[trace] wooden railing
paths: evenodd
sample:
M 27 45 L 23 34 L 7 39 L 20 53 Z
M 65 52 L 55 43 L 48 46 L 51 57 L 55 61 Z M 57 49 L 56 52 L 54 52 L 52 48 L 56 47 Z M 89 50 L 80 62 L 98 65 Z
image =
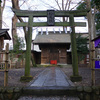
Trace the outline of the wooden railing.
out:
M 4 62 L 0 62 L 0 70 L 3 70 L 5 67 L 5 63 Z
M 9 44 L 7 42 L 6 47 L 6 48 L 5 52 L 0 52 L 0 54 L 5 54 L 5 62 L 4 63 L 0 63 L 0 72 L 4 72 L 4 86 L 5 88 L 8 84 L 8 60 L 9 48 Z

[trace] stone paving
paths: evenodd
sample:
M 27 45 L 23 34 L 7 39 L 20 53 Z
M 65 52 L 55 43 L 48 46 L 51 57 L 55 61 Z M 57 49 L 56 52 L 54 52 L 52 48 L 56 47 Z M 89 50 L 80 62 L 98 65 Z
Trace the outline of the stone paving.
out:
M 38 77 L 29 84 L 29 89 L 33 89 L 31 88 L 35 89 L 34 88 L 38 90 L 39 88 L 39 90 L 42 89 L 66 89 L 64 88 L 69 87 L 74 84 L 72 84 L 72 83 L 67 77 L 62 70 L 59 69 L 61 68 L 55 67 L 48 67 L 50 68 L 46 68 L 43 72 L 40 73 Z M 54 96 L 50 95 L 52 96 L 43 96 L 45 95 L 38 97 L 40 96 L 36 96 L 32 95 L 30 96 L 24 96 L 19 98 L 18 100 L 80 100 L 79 98 L 75 97 L 69 97 L 65 95 L 61 96 L 57 95 L 56 97 L 56 95 Z
M 71 85 L 66 78 L 64 73 L 58 68 L 54 67 L 50 67 L 52 68 L 48 68 L 43 71 L 35 81 L 32 81 L 34 82 L 29 85 L 32 86 L 43 87 L 46 86 L 63 86 L 67 87 Z

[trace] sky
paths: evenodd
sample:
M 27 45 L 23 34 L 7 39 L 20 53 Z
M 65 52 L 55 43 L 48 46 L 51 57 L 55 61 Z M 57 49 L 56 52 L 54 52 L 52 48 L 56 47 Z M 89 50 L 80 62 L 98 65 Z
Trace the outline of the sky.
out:
M 54 0 L 25 0 L 23 1 L 27 1 L 23 4 L 22 0 L 20 2 L 20 6 L 22 10 L 41 10 L 54 9 L 54 7 L 56 11 L 58 9 L 58 5 L 57 7 L 56 3 L 54 3 Z M 7 28 L 9 29 L 9 33 L 12 38 L 11 34 L 12 18 L 14 14 L 11 9 L 12 5 L 10 1 L 11 0 L 7 0 L 6 3 L 5 8 L 3 14 L 3 28 Z M 47 31 L 53 31 L 54 28 L 55 28 L 55 31 L 59 31 L 60 29 L 62 32 L 62 27 L 39 27 L 35 27 L 33 28 L 32 39 L 35 39 L 37 32 L 37 28 L 39 32 L 40 31 L 42 30 L 43 31 L 49 30 Z M 81 27 L 76 27 L 75 30 L 80 33 L 81 32 L 88 32 L 88 28 L 86 26 L 85 28 L 83 27 L 79 28 Z M 17 28 L 17 32 L 18 36 L 23 37 L 24 37 L 24 34 L 22 29 L 21 28 Z M 86 22 L 87 24 L 87 20 L 83 17 L 79 18 L 75 18 L 75 22 Z M 35 18 L 34 20 L 39 22 L 46 21 L 44 18 L 38 19 L 40 18 Z M 80 1 L 81 0 L 77 0 L 77 1 L 76 3 L 76 0 L 73 0 L 73 3 L 75 3 L 71 5 L 72 9 L 74 5 L 75 6 L 77 2 Z M 12 45 L 12 41 L 5 41 L 5 43 L 9 42 L 11 47 Z M 63 0 L 58 0 L 61 1 Z M 60 1 L 59 4 L 61 3 Z M 68 30 L 69 32 L 69 27 Z

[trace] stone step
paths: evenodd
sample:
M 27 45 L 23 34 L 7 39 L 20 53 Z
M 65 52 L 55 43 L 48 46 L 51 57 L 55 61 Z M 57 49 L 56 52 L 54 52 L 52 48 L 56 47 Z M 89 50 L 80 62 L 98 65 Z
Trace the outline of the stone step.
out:
M 21 97 L 17 100 L 81 100 L 79 98 L 75 97 L 70 97 L 63 95 L 65 96 L 49 96 L 47 97 L 43 96 L 37 97 L 39 96 L 27 96 Z

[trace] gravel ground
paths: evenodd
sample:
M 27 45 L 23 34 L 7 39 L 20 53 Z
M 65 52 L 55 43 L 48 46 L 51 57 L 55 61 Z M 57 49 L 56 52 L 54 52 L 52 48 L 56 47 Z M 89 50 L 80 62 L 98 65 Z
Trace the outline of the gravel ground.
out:
M 18 69 L 9 69 L 8 76 L 8 86 L 25 86 L 29 83 L 24 83 L 20 82 L 20 77 L 24 75 L 24 68 L 20 68 Z M 75 82 L 76 87 L 77 85 L 80 86 L 78 85 L 86 86 L 90 86 L 91 84 L 91 69 L 87 67 L 79 67 L 79 75 L 81 75 L 83 79 L 82 82 Z M 34 78 L 38 76 L 39 73 L 45 69 L 45 67 L 34 67 L 36 68 L 31 68 L 31 73 L 30 71 L 31 74 Z M 65 74 L 70 78 L 70 77 L 72 74 L 72 66 L 70 65 L 66 65 L 68 66 L 60 67 L 62 71 L 64 71 Z M 96 70 L 96 76 L 95 74 L 96 80 L 96 85 L 99 86 L 100 86 L 100 70 Z M 0 86 L 3 86 L 4 80 L 4 73 L 2 72 L 0 72 Z
M 8 86 L 20 86 L 18 87 L 23 86 L 24 87 L 25 86 L 29 83 L 25 82 L 27 83 L 20 82 L 20 77 L 24 75 L 24 68 L 21 68 L 17 69 L 9 69 L 8 76 Z M 33 78 L 37 77 L 40 72 L 44 70 L 44 67 L 38 67 L 40 68 L 36 67 L 35 68 L 31 68 L 30 73 L 33 77 Z M 0 86 L 3 86 L 4 82 L 4 72 L 0 72 Z
M 79 86 L 91 86 L 91 69 L 85 65 L 83 66 L 79 66 L 79 75 L 82 76 L 82 81 L 80 82 L 75 82 L 73 83 L 77 86 L 81 85 Z M 68 77 L 70 78 L 70 77 L 73 73 L 72 69 L 72 65 L 67 65 L 67 68 L 66 66 L 61 68 Z M 96 70 L 95 73 L 95 79 L 96 85 L 95 83 L 96 86 L 100 86 L 100 70 Z

